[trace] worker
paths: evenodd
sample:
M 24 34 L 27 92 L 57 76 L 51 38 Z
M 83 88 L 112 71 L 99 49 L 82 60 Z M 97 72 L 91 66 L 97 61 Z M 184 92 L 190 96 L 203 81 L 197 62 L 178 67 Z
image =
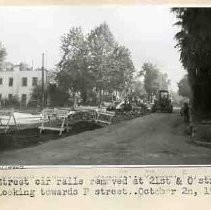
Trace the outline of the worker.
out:
M 189 123 L 190 121 L 190 108 L 188 103 L 186 102 L 185 101 L 183 111 L 184 121 L 185 123 Z

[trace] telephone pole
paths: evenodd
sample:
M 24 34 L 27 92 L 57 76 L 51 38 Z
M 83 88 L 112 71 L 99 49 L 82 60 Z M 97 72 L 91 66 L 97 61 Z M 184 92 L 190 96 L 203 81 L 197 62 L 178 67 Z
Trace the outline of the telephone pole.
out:
M 45 82 L 44 78 L 45 74 L 44 76 L 44 53 L 42 53 L 42 110 L 44 108 L 45 104 L 45 89 L 44 84 L 45 86 L 44 82 L 45 84 L 44 80 Z

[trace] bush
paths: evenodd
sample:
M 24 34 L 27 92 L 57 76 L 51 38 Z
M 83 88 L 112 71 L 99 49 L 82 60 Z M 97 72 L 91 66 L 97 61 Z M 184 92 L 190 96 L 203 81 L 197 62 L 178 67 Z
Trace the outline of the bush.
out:
M 63 106 L 73 104 L 73 101 L 69 100 L 69 94 L 65 92 L 61 89 L 55 84 L 50 84 L 47 91 L 48 93 L 48 97 L 49 101 L 48 102 L 50 106 Z
M 40 104 L 39 100 L 37 100 L 33 99 L 35 100 L 31 99 L 30 100 L 27 105 L 28 107 L 37 108 L 39 105 L 40 107 L 41 102 Z
M 7 98 L 3 98 L 1 101 L 1 106 L 4 107 L 19 107 L 20 106 L 20 102 L 17 96 L 13 96 L 9 99 Z

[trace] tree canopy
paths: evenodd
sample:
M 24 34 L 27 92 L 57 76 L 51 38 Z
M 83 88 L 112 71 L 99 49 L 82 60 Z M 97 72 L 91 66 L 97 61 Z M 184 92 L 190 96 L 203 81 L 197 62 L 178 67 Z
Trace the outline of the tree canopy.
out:
M 74 27 L 70 29 L 68 33 L 62 36 L 61 43 L 61 51 L 62 57 L 58 65 L 59 71 L 56 78 L 60 87 L 62 87 L 66 92 L 79 93 L 85 103 L 87 100 L 87 96 L 94 91 L 99 94 L 101 99 L 102 91 L 111 92 L 124 89 L 131 82 L 134 70 L 133 64 L 129 50 L 124 46 L 119 45 L 116 41 L 107 24 L 103 23 L 92 30 L 87 34 L 83 34 L 81 27 Z
M 191 91 L 188 79 L 188 75 L 186 75 L 179 81 L 178 86 L 178 92 L 180 96 L 186 97 L 190 98 L 191 96 Z
M 192 92 L 192 106 L 194 115 L 199 119 L 201 117 L 211 115 L 211 23 L 211 8 L 174 8 L 172 11 L 175 13 L 178 20 L 175 24 L 180 27 L 180 30 L 175 36 L 178 44 L 177 45 L 180 51 L 180 58 L 183 65 L 186 70 L 187 70 L 191 88 Z
M 151 100 L 150 97 L 157 94 L 158 90 L 163 89 L 168 90 L 168 87 L 170 83 L 170 80 L 168 79 L 168 75 L 165 73 L 160 72 L 156 65 L 155 65 L 150 62 L 145 62 L 142 67 L 142 69 L 139 73 L 139 75 L 144 77 L 144 87 L 149 97 L 149 100 Z
M 146 91 L 149 95 L 156 94 L 156 93 L 159 88 L 159 84 L 157 80 L 158 79 L 159 71 L 156 66 L 149 62 L 143 64 L 141 74 L 144 75 L 144 86 Z
M 5 47 L 3 46 L 1 42 L 0 43 L 0 68 L 2 68 L 3 63 L 7 54 L 6 51 Z

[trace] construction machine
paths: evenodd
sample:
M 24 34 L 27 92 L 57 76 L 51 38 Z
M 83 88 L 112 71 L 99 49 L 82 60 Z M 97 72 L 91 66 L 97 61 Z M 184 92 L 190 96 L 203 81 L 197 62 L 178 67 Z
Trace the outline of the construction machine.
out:
M 152 107 L 152 112 L 154 112 L 158 111 L 172 113 L 173 109 L 172 101 L 170 96 L 169 91 L 165 90 L 159 90 L 158 95 L 158 97 L 156 98 Z

